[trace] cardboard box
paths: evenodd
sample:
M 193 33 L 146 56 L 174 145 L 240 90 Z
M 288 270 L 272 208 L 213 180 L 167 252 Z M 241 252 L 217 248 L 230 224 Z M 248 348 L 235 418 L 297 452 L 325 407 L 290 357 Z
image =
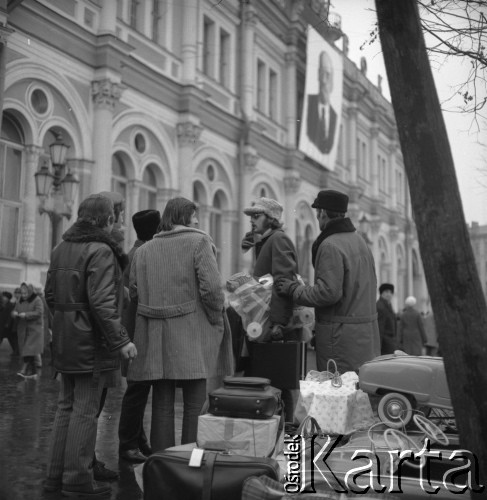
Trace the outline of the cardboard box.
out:
M 260 457 L 275 457 L 283 450 L 283 428 L 278 439 L 280 416 L 275 415 L 269 419 L 257 420 L 251 419 L 220 417 L 207 414 L 198 416 L 197 446 L 201 448 L 210 449 L 224 450 L 231 454 Z

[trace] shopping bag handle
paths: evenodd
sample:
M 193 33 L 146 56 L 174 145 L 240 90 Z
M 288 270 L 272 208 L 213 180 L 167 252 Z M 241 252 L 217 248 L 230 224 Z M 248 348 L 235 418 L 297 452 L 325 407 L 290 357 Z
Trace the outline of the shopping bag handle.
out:
M 342 380 L 336 364 L 335 360 L 331 359 L 328 359 L 327 364 L 327 372 L 331 375 L 330 380 L 331 378 L 331 385 L 334 387 L 338 388 L 342 386 Z M 331 363 L 333 365 L 334 369 L 335 370 L 330 369 L 330 368 Z
M 322 437 L 324 434 L 320 426 L 314 417 L 307 415 L 302 421 L 297 429 L 296 434 L 302 436 L 303 438 L 307 438 L 312 436 L 316 434 Z M 310 428 L 307 433 L 307 428 L 308 424 Z

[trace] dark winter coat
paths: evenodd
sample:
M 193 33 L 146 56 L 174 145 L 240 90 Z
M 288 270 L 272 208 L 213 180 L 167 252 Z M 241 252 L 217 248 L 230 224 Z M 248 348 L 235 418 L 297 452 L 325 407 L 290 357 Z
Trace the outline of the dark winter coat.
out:
M 271 274 L 275 282 L 281 277 L 294 280 L 298 273 L 297 256 L 295 248 L 290 238 L 286 235 L 282 229 L 275 229 L 255 244 L 256 261 L 253 272 L 253 274 L 257 279 L 266 274 Z M 270 323 L 284 326 L 288 324 L 293 312 L 293 302 L 292 298 L 279 296 L 273 288 L 270 306 Z
M 126 264 L 126 257 L 117 243 L 107 232 L 86 222 L 76 222 L 63 236 L 63 241 L 52 252 L 45 290 L 46 301 L 53 315 L 53 352 L 55 369 L 62 373 L 77 374 L 118 369 L 120 365 L 119 349 L 130 341 L 118 312 L 122 275 L 122 269 Z
M 427 339 L 421 315 L 417 310 L 412 307 L 406 307 L 401 315 L 399 326 L 399 341 L 400 349 L 410 355 L 421 355 L 423 346 L 427 343 Z
M 398 349 L 397 334 L 397 327 L 396 329 L 397 322 L 396 315 L 390 302 L 381 297 L 380 297 L 377 302 L 376 306 L 378 315 L 378 321 L 381 340 L 381 354 L 391 354 Z
M 328 359 L 334 359 L 340 372 L 355 371 L 365 362 L 379 355 L 380 351 L 380 343 L 375 304 L 376 277 L 373 256 L 365 241 L 355 230 L 349 218 L 340 218 L 329 221 L 313 246 L 313 260 L 315 267 L 315 278 L 314 285 L 300 285 L 295 288 L 293 296 L 296 303 L 315 308 L 315 343 L 317 354 L 318 371 L 325 371 Z

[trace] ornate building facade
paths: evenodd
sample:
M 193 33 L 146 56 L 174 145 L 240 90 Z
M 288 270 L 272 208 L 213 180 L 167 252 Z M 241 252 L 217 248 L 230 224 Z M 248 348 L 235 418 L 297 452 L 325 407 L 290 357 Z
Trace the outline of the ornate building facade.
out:
M 331 44 L 341 38 L 340 19 L 331 15 L 325 23 L 328 4 L 322 0 L 216 1 L 204 0 L 26 0 L 8 3 L 12 8 L 5 13 L 3 119 L 0 146 L 0 289 L 10 289 L 22 281 L 44 282 L 52 243 L 52 200 L 36 197 L 34 174 L 49 161 L 49 146 L 60 136 L 69 147 L 65 169 L 77 175 L 80 181 L 78 197 L 63 211 L 75 213 L 80 200 L 91 193 L 109 189 L 121 192 L 127 200 L 126 221 L 138 210 L 164 207 L 165 201 L 178 194 L 198 201 L 200 228 L 210 233 L 216 243 L 219 265 L 224 279 L 236 271 L 251 267 L 250 256 L 240 251 L 240 239 L 250 226 L 241 209 L 254 197 L 269 196 L 283 203 L 285 228 L 298 247 L 301 275 L 311 281 L 310 247 L 319 230 L 311 204 L 319 189 L 330 188 L 347 192 L 350 197 L 350 217 L 368 241 L 375 257 L 378 280 L 396 283 L 396 307 L 400 308 L 406 295 L 416 295 L 419 305 L 426 304 L 427 294 L 392 107 L 366 75 L 366 63 L 359 68 L 347 58 L 347 42 L 343 38 L 343 101 L 337 160 L 331 169 L 313 161 L 298 150 L 306 64 L 306 26 L 313 25 Z M 134 231 L 127 227 L 126 246 L 130 248 L 135 238 Z M 64 230 L 73 222 L 62 216 Z

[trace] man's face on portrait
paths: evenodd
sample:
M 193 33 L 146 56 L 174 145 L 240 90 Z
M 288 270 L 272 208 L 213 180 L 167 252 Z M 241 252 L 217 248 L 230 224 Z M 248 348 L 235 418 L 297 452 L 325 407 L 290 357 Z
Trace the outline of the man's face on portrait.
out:
M 324 52 L 320 53 L 319 66 L 319 89 L 320 101 L 325 104 L 329 104 L 330 95 L 333 90 L 333 69 L 331 60 L 329 56 Z

